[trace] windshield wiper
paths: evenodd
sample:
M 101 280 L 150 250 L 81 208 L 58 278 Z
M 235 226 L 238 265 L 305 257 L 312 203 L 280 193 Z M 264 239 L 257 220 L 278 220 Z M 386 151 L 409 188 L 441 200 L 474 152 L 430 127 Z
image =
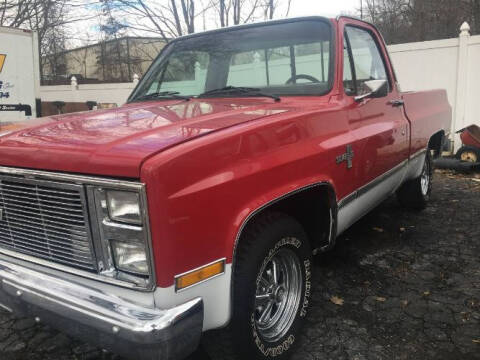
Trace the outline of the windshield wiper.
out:
M 188 96 L 179 95 L 180 93 L 176 91 L 164 91 L 162 92 L 156 92 L 141 96 L 137 98 L 133 99 L 133 101 L 140 101 L 156 99 L 179 99 L 188 101 L 192 98 Z
M 201 98 L 214 97 L 220 95 L 232 95 L 254 97 L 268 97 L 273 99 L 278 102 L 281 101 L 281 98 L 275 95 L 262 92 L 259 88 L 242 87 L 228 86 L 223 88 L 215 89 L 211 90 L 203 93 L 197 96 L 197 98 Z

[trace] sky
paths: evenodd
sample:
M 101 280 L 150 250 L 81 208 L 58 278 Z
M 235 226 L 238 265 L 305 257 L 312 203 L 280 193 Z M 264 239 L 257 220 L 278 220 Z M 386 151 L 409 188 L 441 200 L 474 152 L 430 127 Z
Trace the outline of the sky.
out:
M 358 10 L 360 1 L 358 0 L 292 0 L 292 5 L 289 16 L 291 17 L 295 16 L 318 15 L 328 16 L 333 17 L 342 13 L 354 13 L 357 8 Z
M 288 17 L 306 16 L 313 15 L 317 15 L 329 17 L 334 17 L 340 14 L 354 14 L 359 7 L 360 0 L 291 0 L 291 8 Z M 70 40 L 67 45 L 68 48 L 73 48 L 84 45 L 99 42 L 98 21 L 95 17 L 94 19 L 78 22 L 71 25 L 69 30 Z M 282 18 L 286 12 L 286 6 L 278 9 L 275 18 Z M 97 10 L 91 7 L 84 9 L 86 17 L 92 16 Z M 207 30 L 215 27 L 211 21 L 207 19 Z M 197 29 L 201 30 L 202 26 L 200 17 Z M 151 33 L 143 34 L 139 33 L 133 35 L 142 35 L 151 36 Z M 286 0 L 282 3 L 287 4 Z M 88 2 L 88 0 L 83 1 Z

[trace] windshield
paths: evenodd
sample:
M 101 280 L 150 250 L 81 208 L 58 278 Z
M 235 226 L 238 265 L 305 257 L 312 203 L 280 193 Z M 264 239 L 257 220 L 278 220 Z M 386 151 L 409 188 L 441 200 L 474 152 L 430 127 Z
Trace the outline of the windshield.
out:
M 330 23 L 319 19 L 309 19 L 258 26 L 244 27 L 176 40 L 168 46 L 156 60 L 132 95 L 130 101 L 147 98 L 151 95 L 162 94 L 175 94 L 185 96 L 198 96 L 206 92 L 227 87 L 247 87 L 257 89 L 263 93 L 278 95 L 321 95 L 329 92 L 332 76 L 332 36 Z M 214 96 L 232 96 L 231 88 L 225 95 L 220 92 Z M 240 92 L 233 96 L 243 96 Z

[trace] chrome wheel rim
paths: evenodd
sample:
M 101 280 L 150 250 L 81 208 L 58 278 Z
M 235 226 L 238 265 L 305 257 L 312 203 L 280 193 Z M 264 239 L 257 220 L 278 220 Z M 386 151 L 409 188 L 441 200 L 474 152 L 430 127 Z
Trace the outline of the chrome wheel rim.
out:
M 423 168 L 421 178 L 421 190 L 423 195 L 426 196 L 428 193 L 430 181 L 429 166 L 427 161 L 426 161 Z
M 300 303 L 302 288 L 302 275 L 300 261 L 297 255 L 290 249 L 284 248 L 277 251 L 261 269 L 261 276 L 257 286 L 255 298 L 255 310 L 254 317 L 257 330 L 264 340 L 270 342 L 275 342 L 282 338 L 288 331 L 295 319 Z

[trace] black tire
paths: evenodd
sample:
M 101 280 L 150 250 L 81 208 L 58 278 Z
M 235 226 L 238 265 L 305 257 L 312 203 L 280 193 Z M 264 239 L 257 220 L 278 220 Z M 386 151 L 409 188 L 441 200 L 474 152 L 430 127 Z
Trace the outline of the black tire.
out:
M 239 360 L 256 360 L 273 358 L 283 360 L 288 358 L 298 341 L 298 335 L 306 316 L 311 294 L 311 249 L 306 235 L 302 227 L 295 219 L 280 213 L 270 213 L 262 216 L 246 228 L 238 246 L 234 271 L 234 284 L 232 318 L 228 328 L 223 330 L 225 337 L 216 337 L 217 343 L 222 349 L 218 352 L 206 345 L 213 359 L 235 358 Z M 287 318 L 283 330 L 274 336 L 266 330 L 261 328 L 260 314 L 267 311 L 269 305 L 266 305 L 261 313 L 258 298 L 267 296 L 265 291 L 266 275 L 272 274 L 269 267 L 273 267 L 272 258 L 280 269 L 281 261 L 291 261 L 295 263 L 292 267 L 296 269 L 291 276 L 278 271 L 277 289 L 272 291 L 272 298 L 268 302 L 285 301 L 285 305 L 281 305 L 277 307 L 278 314 L 286 314 L 278 319 Z M 289 282 L 285 279 L 298 279 L 294 282 L 299 286 L 287 286 Z M 282 275 L 286 291 L 282 291 Z M 273 305 L 270 314 L 276 314 Z M 232 347 L 233 351 L 228 351 L 225 347 Z M 281 268 L 287 273 L 287 267 Z M 279 324 L 278 329 L 282 328 Z
M 407 208 L 417 210 L 421 210 L 425 209 L 431 196 L 434 167 L 430 150 L 428 150 L 426 154 L 423 170 L 420 176 L 403 184 L 397 192 L 397 198 L 401 205 Z M 422 179 L 425 180 L 425 175 L 428 182 L 426 186 L 422 184 Z
M 456 154 L 457 159 L 469 162 L 476 163 L 480 162 L 480 149 L 475 147 L 469 146 L 464 146 L 458 150 Z

